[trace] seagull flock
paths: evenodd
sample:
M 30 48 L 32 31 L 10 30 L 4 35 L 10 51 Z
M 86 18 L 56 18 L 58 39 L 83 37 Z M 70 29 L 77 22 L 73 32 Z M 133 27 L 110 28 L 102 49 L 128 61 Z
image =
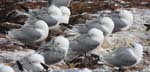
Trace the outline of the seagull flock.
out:
M 33 54 L 26 56 L 19 60 L 17 60 L 15 64 L 10 66 L 9 64 L 5 63 L 0 63 L 0 72 L 50 72 L 48 66 L 48 65 L 52 65 L 58 63 L 62 61 L 69 57 L 71 59 L 72 57 L 72 59 L 76 56 L 70 57 L 68 55 L 72 53 L 70 52 L 76 53 L 76 55 L 85 54 L 103 44 L 105 37 L 110 35 L 113 33 L 118 32 L 123 30 L 127 30 L 132 26 L 133 22 L 133 16 L 131 12 L 125 9 L 118 9 L 114 11 L 113 11 L 110 17 L 104 14 L 100 14 L 96 21 L 84 24 L 76 25 L 73 26 L 72 30 L 77 32 L 81 35 L 72 40 L 70 40 L 62 35 L 55 37 L 54 37 L 48 42 L 40 46 Z M 48 0 L 49 5 L 48 6 L 44 12 L 42 9 L 38 11 L 28 10 L 27 11 L 28 18 L 24 25 L 21 28 L 17 29 L 13 29 L 7 32 L 9 37 L 17 40 L 25 44 L 30 44 L 30 45 L 44 41 L 45 41 L 48 36 L 49 32 L 49 30 L 58 27 L 61 23 L 68 24 L 71 13 L 70 9 L 67 7 L 71 0 Z M 123 68 L 137 65 L 142 59 L 143 49 L 142 45 L 138 43 L 133 43 L 131 48 L 126 48 L 124 47 L 120 48 L 116 48 L 116 50 L 104 56 L 105 63 L 110 64 L 114 66 L 119 67 L 119 70 L 123 69 Z M 84 69 L 80 71 L 71 69 L 62 72 L 92 72 L 92 71 Z

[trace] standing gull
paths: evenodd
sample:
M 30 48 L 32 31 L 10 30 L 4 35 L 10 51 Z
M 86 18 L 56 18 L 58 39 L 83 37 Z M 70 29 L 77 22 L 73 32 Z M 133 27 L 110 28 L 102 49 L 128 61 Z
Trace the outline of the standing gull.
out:
M 105 56 L 104 59 L 106 62 L 112 65 L 116 66 L 120 68 L 119 70 L 120 70 L 125 67 L 134 66 L 140 62 L 142 58 L 143 54 L 142 56 L 143 52 L 143 48 L 141 44 L 135 43 L 133 47 L 134 48 L 119 48 L 115 51 L 109 55 Z
M 9 66 L 5 64 L 1 63 L 0 66 L 0 72 L 16 72 L 13 70 L 14 69 Z
M 72 53 L 76 53 L 77 55 L 82 54 L 84 54 L 96 48 L 100 45 L 100 47 L 103 42 L 104 38 L 103 32 L 101 30 L 94 28 L 91 29 L 88 31 L 88 34 L 83 34 L 78 37 L 75 39 L 70 41 L 70 47 L 67 57 L 68 58 L 70 59 L 70 56 L 72 59 L 72 55 L 71 57 Z M 73 57 L 74 59 L 74 56 Z
M 9 36 L 22 42 L 26 44 L 31 44 L 45 40 L 47 38 L 49 31 L 47 23 L 46 23 L 42 20 L 35 20 L 34 22 L 34 20 L 28 24 L 24 24 L 26 25 L 24 26 L 23 27 L 19 29 L 15 29 L 11 30 L 8 32 L 8 36 Z
M 39 48 L 37 52 L 42 55 L 43 55 L 43 56 L 45 59 L 45 63 L 49 65 L 54 64 L 63 60 L 65 57 L 68 51 L 69 45 L 69 40 L 62 36 L 59 36 L 55 38 L 51 41 L 45 45 L 43 45 L 43 46 Z
M 114 12 L 112 16 L 112 20 L 114 21 L 115 26 L 113 32 L 117 32 L 121 30 L 126 30 L 130 28 L 128 27 L 131 27 L 133 23 L 133 16 L 131 12 L 127 10 L 123 9 L 118 9 L 115 11 Z
M 96 28 L 100 30 L 104 33 L 104 36 L 106 36 L 112 33 L 114 27 L 114 23 L 111 19 L 111 18 L 101 15 L 100 15 L 98 19 L 99 20 L 92 23 L 89 23 L 87 24 L 74 26 L 73 30 L 74 30 L 82 34 L 86 33 L 92 28 Z

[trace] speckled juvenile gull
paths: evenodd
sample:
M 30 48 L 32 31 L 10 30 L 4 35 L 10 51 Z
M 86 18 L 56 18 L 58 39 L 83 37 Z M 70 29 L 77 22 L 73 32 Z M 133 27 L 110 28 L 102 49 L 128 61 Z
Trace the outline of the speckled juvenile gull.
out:
M 2 63 L 0 63 L 0 72 L 16 72 L 12 69 L 14 68 L 12 68 L 6 64 Z
M 111 19 L 111 18 L 103 16 L 104 15 L 100 15 L 100 18 L 99 16 L 98 21 L 94 21 L 93 23 L 84 24 L 82 25 L 78 25 L 74 26 L 73 30 L 78 32 L 82 34 L 86 33 L 92 28 L 96 28 L 102 31 L 103 31 L 104 35 L 106 36 L 112 33 L 114 27 L 114 23 Z
M 44 65 L 45 61 L 44 63 L 44 57 L 42 55 L 35 53 L 33 53 L 33 54 L 26 56 L 20 60 L 19 60 L 25 70 L 33 72 L 40 72 L 44 70 L 44 67 L 40 64 L 43 63 Z
M 19 29 L 13 29 L 8 32 L 8 36 L 9 36 L 22 42 L 26 44 L 31 44 L 45 40 L 47 38 L 49 31 L 47 23 L 46 23 L 42 20 L 38 20 L 34 21 L 34 19 L 31 23 L 31 20 L 29 24 L 24 24 L 26 25 Z
M 53 38 L 55 39 L 51 41 L 45 45 L 43 45 L 43 46 L 39 48 L 37 52 L 42 55 L 43 55 L 45 59 L 45 63 L 49 65 L 57 63 L 63 60 L 65 57 L 68 51 L 69 45 L 69 40 L 66 38 L 62 36 L 57 36 L 59 37 Z
M 116 9 L 118 10 L 114 11 L 113 15 L 111 16 L 113 17 L 111 17 L 114 22 L 115 26 L 113 32 L 117 32 L 121 30 L 126 30 L 130 28 L 132 26 L 133 22 L 133 16 L 131 12 L 127 10 L 123 9 Z
M 115 51 L 111 53 L 110 54 L 110 55 L 105 56 L 104 59 L 106 62 L 112 65 L 119 67 L 121 69 L 125 67 L 135 66 L 137 64 L 141 61 L 143 54 L 142 56 L 143 52 L 143 48 L 141 44 L 137 43 L 135 43 L 133 47 L 134 48 L 119 48 Z
M 72 0 L 48 0 L 49 3 L 54 4 L 58 6 L 64 6 L 68 7 L 70 3 Z
M 71 58 L 70 57 L 72 58 L 72 55 L 71 57 L 72 53 L 76 53 L 77 55 L 86 53 L 96 48 L 103 43 L 104 37 L 103 32 L 101 30 L 94 28 L 90 29 L 88 32 L 88 34 L 83 34 L 76 38 L 77 39 L 71 40 L 70 41 L 70 47 L 68 53 L 67 58 Z

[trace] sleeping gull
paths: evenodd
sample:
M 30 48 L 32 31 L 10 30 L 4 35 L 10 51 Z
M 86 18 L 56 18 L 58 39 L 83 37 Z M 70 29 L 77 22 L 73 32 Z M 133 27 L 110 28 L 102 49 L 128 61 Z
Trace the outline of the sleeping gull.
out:
M 45 59 L 45 63 L 49 65 L 57 63 L 63 60 L 65 57 L 68 51 L 69 45 L 69 40 L 66 38 L 62 36 L 59 36 L 55 38 L 51 41 L 45 45 L 43 45 L 43 46 L 39 48 L 37 52 L 42 55 L 43 55 Z
M 143 52 L 143 48 L 141 44 L 137 43 L 135 43 L 133 47 L 134 48 L 119 48 L 115 51 L 110 54 L 111 55 L 104 56 L 104 60 L 108 63 L 115 66 L 119 67 L 119 71 L 120 70 L 125 67 L 134 66 L 140 62 L 142 58 L 143 54 L 142 56 Z
M 6 64 L 2 63 L 0 65 L 0 72 L 16 72 L 12 69 L 14 68 L 12 68 Z
M 105 36 L 106 36 L 112 33 L 114 27 L 114 23 L 111 19 L 111 18 L 101 15 L 100 15 L 98 19 L 99 20 L 92 23 L 89 23 L 87 24 L 74 26 L 73 30 L 78 32 L 82 34 L 86 33 L 92 28 L 96 28 L 102 31 L 104 35 Z
M 45 40 L 47 38 L 49 31 L 47 23 L 46 23 L 42 20 L 35 20 L 37 21 L 32 20 L 34 21 L 30 23 L 32 24 L 28 24 L 19 29 L 13 29 L 8 32 L 8 36 L 9 36 L 22 42 L 26 44 L 30 44 L 29 45 L 31 44 Z
M 133 23 L 133 16 L 131 12 L 127 10 L 123 9 L 118 9 L 115 11 L 114 12 L 112 16 L 112 20 L 114 21 L 115 26 L 113 32 L 117 32 L 121 30 L 126 30 L 130 28 L 128 27 L 131 27 Z
M 40 10 L 32 10 L 27 8 L 23 6 L 21 6 L 25 11 L 26 13 L 23 15 L 32 16 L 40 20 L 44 20 L 48 25 L 50 29 L 52 29 L 59 26 L 60 23 L 63 23 L 68 24 L 69 20 L 69 19 L 71 12 L 69 8 L 64 6 L 58 7 L 54 4 L 49 5 L 47 8 L 38 9 Z M 29 19 L 26 21 L 30 21 L 30 16 Z
M 45 61 L 44 63 L 44 57 L 41 55 L 37 53 L 36 53 L 26 56 L 19 61 L 22 65 L 22 67 L 29 71 L 34 72 L 40 72 L 44 70 L 44 67 L 40 64 L 43 63 L 44 65 Z
M 58 27 L 59 24 L 61 23 L 68 24 L 69 23 L 69 19 L 71 14 L 71 12 L 69 8 L 64 6 L 58 7 L 57 6 L 53 4 L 54 5 L 52 5 L 48 7 L 48 12 L 47 10 L 48 13 L 37 14 L 36 17 L 39 19 L 43 20 L 48 24 L 49 28 Z
M 67 59 L 65 60 L 72 59 L 72 55 L 71 57 L 72 53 L 78 54 L 76 55 L 84 54 L 96 48 L 100 45 L 100 47 L 103 42 L 104 38 L 103 32 L 100 30 L 96 28 L 93 28 L 89 30 L 88 33 L 89 34 L 83 34 L 78 37 L 75 39 L 70 41 L 70 47 L 68 52 Z

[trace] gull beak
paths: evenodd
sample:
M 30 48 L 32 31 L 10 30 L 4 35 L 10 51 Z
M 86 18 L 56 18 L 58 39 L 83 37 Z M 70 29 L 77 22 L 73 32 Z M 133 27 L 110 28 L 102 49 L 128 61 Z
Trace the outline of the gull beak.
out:
M 55 43 L 54 42 L 55 38 L 51 38 L 53 39 L 50 41 L 51 42 L 46 45 L 49 47 L 54 47 L 59 46 Z
M 129 43 L 129 47 L 133 48 L 135 46 L 131 43 Z
M 112 13 L 113 16 L 118 16 L 120 12 L 119 11 L 115 11 L 113 12 Z

